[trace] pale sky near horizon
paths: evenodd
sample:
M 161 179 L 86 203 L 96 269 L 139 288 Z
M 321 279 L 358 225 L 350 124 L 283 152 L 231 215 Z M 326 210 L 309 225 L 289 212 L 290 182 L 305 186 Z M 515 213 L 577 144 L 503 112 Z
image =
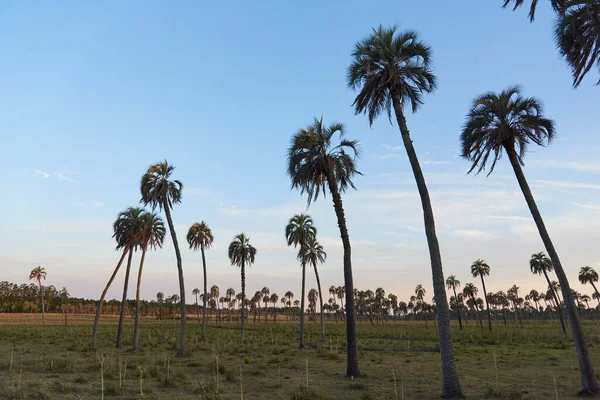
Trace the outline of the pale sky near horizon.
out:
M 66 286 L 75 297 L 98 298 L 119 257 L 112 239 L 112 223 L 120 210 L 139 204 L 139 179 L 149 164 L 165 159 L 176 166 L 174 177 L 184 182 L 183 203 L 174 207 L 173 216 L 182 252 L 188 300 L 194 287 L 202 287 L 201 257 L 187 249 L 185 235 L 191 223 L 205 219 L 215 233 L 214 247 L 207 252 L 208 283 L 240 291 L 239 270 L 230 264 L 225 250 L 235 234 L 245 231 L 258 251 L 256 262 L 247 272 L 248 294 L 267 286 L 282 296 L 288 289 L 300 295 L 300 270 L 293 250 L 285 245 L 284 226 L 292 215 L 306 211 L 306 198 L 291 190 L 284 157 L 292 134 L 321 114 L 326 122 L 344 122 L 348 136 L 362 142 L 356 189 L 343 195 L 351 241 L 355 286 L 360 289 L 383 287 L 405 301 L 421 283 L 432 298 L 431 274 L 418 195 L 397 127 L 382 116 L 371 128 L 365 115 L 354 116 L 351 106 L 355 93 L 346 87 L 345 76 L 353 45 L 380 24 L 418 30 L 422 39 L 432 47 L 439 88 L 408 121 L 433 202 L 445 276 L 453 274 L 463 283 L 481 283 L 469 276 L 469 265 L 479 257 L 491 264 L 488 291 L 506 290 L 515 282 L 525 293 L 546 288 L 543 278 L 529 274 L 529 256 L 544 249 L 509 164 L 504 158 L 490 177 L 466 175 L 469 164 L 458 156 L 461 126 L 473 98 L 487 91 L 497 91 L 521 83 L 525 95 L 538 97 L 544 102 L 546 115 L 556 121 L 558 137 L 549 148 L 531 148 L 524 168 L 573 288 L 591 295 L 591 288 L 578 284 L 577 271 L 586 264 L 600 270 L 598 250 L 600 176 L 597 71 L 592 71 L 577 90 L 572 89 L 569 69 L 559 56 L 552 40 L 552 14 L 543 1 L 533 24 L 528 23 L 526 7 L 516 12 L 501 9 L 502 1 L 377 1 L 369 3 L 337 0 L 329 2 L 159 2 L 5 2 L 0 5 L 0 46 L 5 60 L 0 65 L 0 166 L 4 172 L 0 237 L 0 279 L 23 284 L 32 268 L 40 264 L 48 271 L 47 285 Z M 310 208 L 329 259 L 320 269 L 323 288 L 343 284 L 341 243 L 330 197 L 318 199 Z M 156 292 L 179 293 L 172 240 L 168 236 L 163 249 L 147 255 L 141 297 L 154 300 Z M 107 297 L 117 297 L 122 289 L 122 271 Z M 316 287 L 314 274 L 308 270 L 307 288 Z M 131 281 L 135 282 L 137 266 L 134 262 Z M 128 297 L 136 296 L 132 283 Z

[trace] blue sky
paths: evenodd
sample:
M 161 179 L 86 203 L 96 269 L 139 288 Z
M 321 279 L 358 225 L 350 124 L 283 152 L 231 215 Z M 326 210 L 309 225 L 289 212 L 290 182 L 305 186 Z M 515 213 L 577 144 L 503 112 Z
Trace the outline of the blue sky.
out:
M 457 156 L 460 129 L 473 97 L 487 91 L 499 91 L 512 84 L 523 84 L 524 93 L 543 99 L 547 115 L 556 121 L 559 137 L 548 149 L 532 149 L 525 170 L 574 288 L 590 293 L 575 280 L 582 265 L 600 266 L 597 250 L 600 175 L 596 76 L 589 76 L 577 90 L 572 89 L 569 71 L 552 44 L 552 14 L 543 1 L 534 24 L 529 24 L 525 9 L 514 13 L 500 8 L 502 1 L 380 1 L 369 4 L 354 1 L 254 2 L 165 2 L 7 3 L 0 4 L 0 46 L 5 60 L 0 65 L 0 165 L 4 171 L 0 239 L 0 279 L 23 283 L 32 267 L 40 264 L 48 270 L 48 284 L 67 287 L 74 296 L 98 297 L 118 258 L 111 237 L 111 224 L 120 210 L 139 202 L 139 178 L 149 164 L 165 159 L 177 167 L 175 177 L 184 183 L 183 202 L 172 211 L 181 241 L 192 222 L 206 220 L 215 232 L 215 247 L 208 252 L 209 284 L 239 288 L 239 272 L 227 260 L 225 248 L 236 233 L 246 231 L 258 250 L 257 263 L 248 274 L 249 292 L 266 285 L 278 292 L 299 291 L 300 273 L 293 250 L 286 247 L 282 231 L 289 217 L 306 209 L 305 199 L 290 190 L 285 170 L 285 152 L 292 134 L 317 116 L 345 123 L 349 137 L 361 140 L 360 177 L 356 178 L 357 191 L 344 195 L 352 244 L 356 287 L 374 289 L 380 285 L 406 299 L 420 282 L 430 289 L 431 276 L 416 189 L 396 126 L 381 118 L 370 128 L 366 116 L 355 116 L 351 107 L 355 94 L 346 87 L 345 75 L 354 43 L 380 24 L 418 30 L 423 40 L 432 45 L 439 88 L 418 112 L 407 119 L 432 195 L 446 275 L 455 274 L 464 283 L 469 282 L 468 267 L 476 258 L 484 258 L 492 267 L 489 290 L 504 290 L 516 282 L 525 290 L 545 287 L 541 279 L 528 274 L 528 256 L 543 249 L 506 159 L 490 177 L 465 175 L 468 164 Z M 321 272 L 324 287 L 342 284 L 341 246 L 330 198 L 320 199 L 310 209 L 329 257 Z M 157 291 L 178 292 L 173 249 L 169 238 L 163 250 L 148 256 L 142 295 L 152 299 Z M 201 285 L 200 257 L 186 249 L 183 254 L 188 292 Z M 108 296 L 117 296 L 119 280 Z

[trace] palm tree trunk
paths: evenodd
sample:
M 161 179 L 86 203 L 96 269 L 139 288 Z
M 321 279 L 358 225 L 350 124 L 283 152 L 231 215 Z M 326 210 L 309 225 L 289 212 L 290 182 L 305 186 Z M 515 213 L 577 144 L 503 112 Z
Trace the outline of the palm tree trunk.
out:
M 543 242 L 551 260 L 562 290 L 567 316 L 570 323 L 572 333 L 579 361 L 579 365 L 581 376 L 581 393 L 597 394 L 600 393 L 600 386 L 596 378 L 590 358 L 587 345 L 578 314 L 575 309 L 575 305 L 568 280 L 561 263 L 542 218 L 518 160 L 517 154 L 513 146 L 504 146 L 515 173 L 517 180 L 526 200 Z
M 325 337 L 324 319 L 323 302 L 321 287 L 320 280 L 316 264 L 314 264 L 313 267 L 315 272 L 318 289 L 319 295 L 320 305 L 320 309 L 321 315 L 320 313 L 321 334 L 321 338 L 324 339 Z
M 487 312 L 488 320 L 489 331 L 491 332 L 492 330 L 491 317 L 488 299 L 487 297 L 487 293 L 483 276 L 484 275 L 480 274 L 481 282 L 482 280 L 482 285 L 484 293 L 484 297 L 485 299 Z
M 339 192 L 336 180 L 330 167 L 328 170 L 328 183 L 331 194 L 343 245 L 344 282 L 345 284 L 346 308 L 347 366 L 346 377 L 357 377 L 361 375 L 358 363 L 358 353 L 356 337 L 356 326 L 354 304 L 354 290 L 351 260 L 351 248 L 343 207 L 342 199 Z
M 242 297 L 241 318 L 241 341 L 244 341 L 245 326 L 245 322 L 244 311 L 245 307 L 244 303 L 245 297 L 245 259 L 242 259 L 241 272 L 241 277 Z
M 305 348 L 304 341 L 304 321 L 305 315 L 304 317 L 305 311 L 305 276 L 306 266 L 304 262 L 302 262 L 302 277 L 301 294 L 300 317 L 300 323 L 299 344 L 299 348 Z
M 195 306 L 197 317 L 198 323 L 200 324 L 199 306 L 198 301 L 198 295 L 196 292 L 195 297 Z
M 265 302 L 265 325 L 269 324 L 268 323 L 268 302 Z
M 436 299 L 436 313 L 442 365 L 442 376 L 443 380 L 442 397 L 447 398 L 464 398 L 460 385 L 455 361 L 450 324 L 450 316 L 445 287 L 442 264 L 438 241 L 436 235 L 434 217 L 429 195 L 424 178 L 410 135 L 398 96 L 393 94 L 393 104 L 397 121 L 405 148 L 411 165 L 418 189 L 423 209 L 425 230 L 430 254 L 433 281 L 434 295 Z
M 551 291 L 553 296 L 556 307 L 557 312 L 559 315 L 560 320 L 562 329 L 564 335 L 566 335 L 566 328 L 565 323 L 562 312 L 559 299 L 558 300 L 557 294 L 552 287 L 550 283 L 550 281 L 546 271 L 544 269 L 544 275 L 547 281 L 549 290 Z
M 128 284 L 133 253 L 133 251 L 130 251 L 128 259 L 124 284 L 123 289 L 123 293 L 121 305 L 117 336 L 116 341 L 116 346 L 117 348 L 121 347 L 121 340 L 124 322 L 126 302 L 127 300 L 127 294 Z
M 41 304 L 42 320 L 42 325 L 44 329 L 45 327 L 45 318 L 44 299 L 44 292 L 42 284 L 40 279 L 38 279 L 38 283 L 40 288 Z
M 456 290 L 457 289 L 453 286 L 454 295 L 457 307 L 457 312 L 460 330 L 462 331 L 462 324 L 460 307 L 460 303 L 457 296 Z
M 207 289 L 207 273 L 205 257 L 204 248 L 202 245 L 201 250 L 203 265 L 203 275 L 204 281 L 203 283 L 204 287 L 203 306 L 202 325 L 202 329 L 201 340 L 205 340 L 206 321 L 207 297 L 208 296 Z
M 136 295 L 136 310 L 134 327 L 133 346 L 132 345 L 133 351 L 137 349 L 139 334 L 140 312 L 140 291 L 142 274 L 143 266 L 147 249 L 147 243 L 143 249 L 140 263 L 137 282 Z
M 175 250 L 177 262 L 178 275 L 180 290 L 180 317 L 181 321 L 180 328 L 180 344 L 178 356 L 182 358 L 185 354 L 186 330 L 186 312 L 185 289 L 181 255 L 174 226 L 173 224 L 169 206 L 166 201 L 163 204 L 170 232 L 173 242 Z

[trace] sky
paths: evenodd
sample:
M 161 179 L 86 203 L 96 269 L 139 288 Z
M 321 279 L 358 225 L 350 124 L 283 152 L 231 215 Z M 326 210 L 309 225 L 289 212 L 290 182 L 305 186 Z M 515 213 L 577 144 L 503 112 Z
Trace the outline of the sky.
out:
M 226 250 L 236 233 L 246 232 L 257 251 L 256 263 L 247 272 L 248 294 L 267 286 L 281 296 L 289 289 L 299 297 L 301 272 L 294 249 L 286 246 L 283 229 L 291 216 L 306 211 L 313 217 L 328 258 L 319 269 L 323 288 L 343 284 L 341 241 L 330 197 L 320 198 L 307 209 L 306 198 L 291 189 L 286 170 L 286 151 L 293 134 L 317 117 L 345 124 L 347 136 L 362 143 L 355 188 L 342 195 L 351 241 L 355 288 L 376 290 L 380 286 L 406 300 L 421 283 L 432 297 L 431 273 L 419 199 L 397 126 L 381 116 L 371 127 L 365 115 L 355 115 L 351 105 L 356 94 L 346 86 L 346 71 L 354 44 L 380 25 L 416 30 L 431 47 L 439 86 L 417 113 L 406 116 L 431 195 L 445 275 L 454 274 L 463 283 L 481 284 L 470 276 L 470 264 L 481 257 L 492 267 L 486 285 L 489 291 L 505 290 L 516 283 L 525 293 L 546 288 L 543 278 L 529 273 L 529 257 L 544 249 L 506 157 L 502 159 L 493 174 L 467 175 L 468 162 L 459 157 L 459 135 L 473 98 L 488 91 L 499 91 L 513 84 L 522 84 L 524 94 L 542 99 L 546 115 L 556 121 L 558 137 L 548 148 L 531 148 L 523 167 L 573 288 L 592 294 L 576 280 L 579 268 L 586 265 L 599 269 L 600 183 L 597 76 L 592 71 L 577 90 L 572 88 L 569 70 L 552 42 L 553 15 L 544 1 L 531 25 L 525 8 L 515 12 L 501 9 L 501 1 L 371 1 L 307 1 L 298 2 L 264 1 L 194 2 L 4 2 L 0 4 L 0 93 L 0 167 L 3 172 L 0 235 L 0 280 L 25 283 L 32 268 L 41 264 L 48 273 L 46 285 L 66 286 L 73 297 L 98 298 L 119 258 L 112 235 L 112 224 L 119 212 L 140 202 L 139 179 L 150 164 L 166 159 L 176 167 L 173 177 L 184 182 L 183 200 L 172 213 L 182 253 L 188 303 L 193 288 L 202 286 L 201 255 L 188 249 L 184 236 L 193 222 L 206 221 L 214 233 L 214 246 L 207 251 L 208 283 L 240 290 L 240 270 L 230 265 Z M 179 293 L 174 250 L 170 235 L 161 250 L 147 254 L 141 296 L 153 300 L 159 290 L 167 295 Z M 118 297 L 122 287 L 124 268 L 108 293 L 108 298 Z M 313 272 L 308 270 L 307 288 L 317 287 Z M 136 253 L 131 275 L 136 278 L 139 258 Z

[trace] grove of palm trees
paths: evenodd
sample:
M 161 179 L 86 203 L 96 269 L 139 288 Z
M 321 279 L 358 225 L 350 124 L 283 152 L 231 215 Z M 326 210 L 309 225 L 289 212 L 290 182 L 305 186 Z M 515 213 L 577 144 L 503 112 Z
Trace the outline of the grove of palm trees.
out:
M 465 82 L 460 88 L 472 100 L 460 112 L 461 128 L 444 121 L 464 103 L 440 105 L 436 98 L 451 77 L 439 64 L 453 49 L 439 46 L 440 38 L 428 30 L 418 31 L 419 21 L 391 15 L 398 23 L 382 23 L 343 39 L 345 70 L 327 57 L 288 73 L 284 97 L 308 90 L 316 106 L 311 114 L 291 108 L 266 126 L 279 134 L 262 145 L 260 137 L 224 127 L 237 118 L 253 122 L 244 107 L 268 109 L 274 77 L 283 72 L 269 66 L 261 43 L 213 37 L 225 45 L 217 51 L 203 50 L 200 65 L 211 64 L 215 74 L 206 77 L 199 97 L 243 73 L 227 63 L 211 63 L 210 57 L 239 52 L 238 62 L 266 64 L 251 80 L 263 86 L 251 102 L 239 103 L 235 89 L 228 94 L 231 121 L 219 121 L 227 135 L 210 131 L 199 148 L 190 145 L 200 133 L 189 133 L 190 147 L 169 144 L 182 124 L 175 120 L 160 123 L 167 130 L 158 141 L 137 141 L 123 133 L 114 147 L 128 147 L 120 181 L 90 184 L 115 188 L 110 207 L 119 205 L 115 220 L 87 222 L 73 238 L 65 234 L 69 224 L 46 236 L 46 225 L 36 223 L 23 231 L 44 233 L 50 252 L 27 246 L 36 262 L 0 280 L 0 399 L 128 399 L 132 398 L 213 399 L 476 399 L 485 398 L 534 399 L 600 397 L 600 298 L 597 253 L 573 233 L 572 213 L 556 214 L 569 207 L 598 212 L 594 197 L 565 201 L 577 189 L 598 190 L 598 184 L 559 181 L 559 173 L 539 179 L 539 168 L 568 166 L 571 176 L 600 170 L 577 162 L 570 152 L 563 161 L 528 162 L 553 144 L 574 146 L 555 102 L 549 108 L 524 85 L 493 75 L 487 88 Z M 552 85 L 566 85 L 576 96 L 600 68 L 600 0 L 503 0 L 496 3 L 497 18 L 520 20 L 519 30 L 552 23 L 552 36 L 546 38 L 567 70 L 552 76 Z M 338 121 L 337 101 L 318 88 L 301 88 L 291 82 L 296 73 L 316 69 L 345 85 L 346 121 Z M 41 179 L 83 187 L 88 183 L 75 172 L 35 172 Z M 431 153 L 450 152 L 461 173 L 459 178 L 432 170 L 449 162 L 432 160 Z M 98 261 L 80 249 L 79 241 L 100 233 L 104 236 L 93 244 L 103 256 Z M 87 212 L 109 211 L 104 202 L 74 202 Z M 388 160 L 395 170 L 370 176 L 374 163 Z M 193 112 L 212 124 L 213 101 Z M 262 206 L 279 192 L 290 197 L 285 206 Z M 155 63 L 192 56 L 172 45 L 170 56 Z M 275 178 L 250 172 L 256 164 L 279 174 Z M 82 271 L 60 266 L 74 253 Z M 215 194 L 210 185 L 228 187 L 232 207 L 223 193 Z M 520 68 L 522 82 L 543 71 Z M 507 40 L 503 33 L 489 29 L 486 40 Z M 182 62 L 171 80 L 194 69 Z M 190 94 L 164 93 L 175 104 Z M 281 46 L 266 53 L 272 58 L 287 55 Z M 503 231 L 483 227 L 504 222 L 511 225 Z M 518 65 L 517 51 L 500 57 Z M 403 188 L 380 190 L 386 180 Z M 460 229 L 453 228 L 449 217 L 463 221 Z M 445 149 L 446 137 L 452 137 L 455 149 Z M 378 243 L 392 237 L 384 254 Z M 252 57 L 245 55 L 249 45 L 257 47 Z M 466 200 L 444 202 L 450 194 Z M 327 62 L 336 65 L 336 73 L 328 73 Z M 277 226 L 274 234 L 267 224 L 275 219 Z M 133 102 L 128 109 L 134 116 L 138 106 Z M 520 13 L 523 6 L 529 9 L 528 19 Z M 511 191 L 504 198 L 498 187 Z M 74 243 L 60 245 L 65 236 Z M 596 219 L 588 218 L 592 232 Z M 277 164 L 268 156 L 278 153 Z

